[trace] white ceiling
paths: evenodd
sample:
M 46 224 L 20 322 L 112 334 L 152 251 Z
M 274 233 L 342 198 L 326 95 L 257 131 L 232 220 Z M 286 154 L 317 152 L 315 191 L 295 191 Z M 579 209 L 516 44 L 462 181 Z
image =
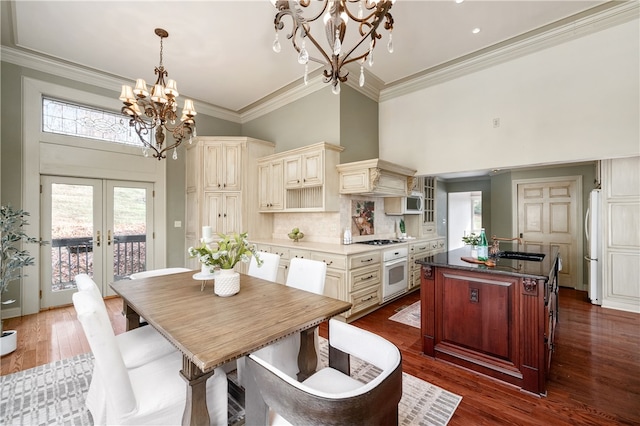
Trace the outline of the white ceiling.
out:
M 302 84 L 303 66 L 298 64 L 292 47 L 281 33 L 282 52 L 276 55 L 271 48 L 274 37 L 273 19 L 276 11 L 268 0 L 204 1 L 21 1 L 6 2 L 2 12 L 8 11 L 9 31 L 2 30 L 2 44 L 98 70 L 127 79 L 144 78 L 149 84 L 156 80 L 153 72 L 159 61 L 159 38 L 153 33 L 156 27 L 164 28 L 171 34 L 164 42 L 164 65 L 170 77 L 177 81 L 181 95 L 238 112 L 260 101 L 289 84 Z M 388 34 L 383 30 L 383 38 L 376 48 L 374 66 L 368 69 L 380 80 L 383 88 L 426 72 L 434 67 L 500 43 L 608 2 L 604 1 L 561 1 L 539 0 L 493 1 L 471 0 L 458 4 L 453 0 L 398 0 L 391 10 L 395 22 L 393 36 L 394 52 L 390 54 L 386 49 Z M 471 29 L 481 27 L 480 33 L 473 35 Z M 350 78 L 357 81 L 358 75 L 352 72 Z

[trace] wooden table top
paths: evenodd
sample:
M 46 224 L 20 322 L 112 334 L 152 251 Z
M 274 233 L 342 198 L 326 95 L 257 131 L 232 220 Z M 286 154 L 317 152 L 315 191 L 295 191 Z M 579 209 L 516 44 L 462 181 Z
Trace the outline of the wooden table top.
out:
M 286 336 L 317 325 L 326 320 L 350 309 L 351 303 L 284 286 L 240 273 L 241 284 L 239 293 L 230 297 L 219 297 L 214 294 L 212 282 L 207 283 L 205 290 L 201 292 L 201 281 L 193 279 L 194 271 L 134 280 L 123 280 L 112 283 L 111 287 L 123 298 L 125 302 L 171 342 L 203 372 L 207 372 L 225 363 L 254 351 Z

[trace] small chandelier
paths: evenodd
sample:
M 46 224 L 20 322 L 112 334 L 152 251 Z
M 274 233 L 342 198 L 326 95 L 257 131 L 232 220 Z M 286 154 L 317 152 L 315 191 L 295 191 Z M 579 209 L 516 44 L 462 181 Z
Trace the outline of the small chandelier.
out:
M 340 91 L 340 83 L 347 81 L 348 71 L 342 69 L 345 64 L 360 61 L 360 69 L 359 86 L 365 86 L 364 65 L 368 58 L 369 66 L 373 66 L 373 51 L 377 41 L 381 36 L 376 29 L 385 20 L 384 28 L 389 31 L 388 52 L 393 52 L 392 34 L 393 26 L 393 18 L 389 11 L 396 0 L 325 0 L 321 1 L 311 0 L 270 0 L 277 10 L 274 21 L 276 34 L 272 49 L 278 54 L 281 48 L 277 33 L 284 28 L 283 16 L 291 17 L 292 30 L 286 37 L 292 41 L 293 46 L 298 53 L 298 63 L 305 65 L 304 83 L 308 84 L 308 64 L 310 60 L 324 65 L 324 82 L 332 84 L 332 92 L 337 95 Z M 324 28 L 328 43 L 328 54 L 311 33 L 310 23 L 315 21 L 323 15 Z M 353 47 L 348 49 L 343 46 L 347 25 L 350 20 L 354 21 L 360 37 Z M 312 4 L 322 4 L 320 11 L 313 17 L 304 17 L 302 7 L 305 8 Z M 308 40 L 322 56 L 321 59 L 310 55 L 306 44 Z M 355 53 L 359 46 L 368 40 L 368 46 Z M 357 8 L 355 13 L 351 10 Z
M 177 114 L 177 100 L 178 94 L 176 80 L 169 79 L 165 82 L 168 73 L 163 66 L 163 39 L 168 37 L 168 31 L 156 27 L 155 34 L 160 37 L 160 61 L 159 66 L 155 68 L 156 82 L 149 93 L 144 79 L 136 79 L 135 88 L 123 84 L 119 99 L 123 102 L 122 113 L 130 118 L 129 125 L 134 128 L 144 146 L 143 151 L 144 156 L 148 158 L 150 149 L 153 156 L 159 160 L 166 158 L 166 151 L 173 149 L 173 160 L 177 159 L 177 149 L 185 136 L 190 135 L 189 143 L 196 132 L 194 117 L 196 113 L 192 100 L 185 100 L 180 122 L 176 124 Z M 173 136 L 174 143 L 165 147 L 165 130 Z M 152 142 L 147 140 L 153 129 Z

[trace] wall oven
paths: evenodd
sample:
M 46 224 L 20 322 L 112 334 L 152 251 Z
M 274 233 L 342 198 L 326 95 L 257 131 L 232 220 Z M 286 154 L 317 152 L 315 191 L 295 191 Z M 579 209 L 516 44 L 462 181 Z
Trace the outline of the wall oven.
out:
M 384 303 L 407 292 L 408 276 L 408 248 L 405 246 L 387 249 L 382 252 L 383 256 L 382 302 Z

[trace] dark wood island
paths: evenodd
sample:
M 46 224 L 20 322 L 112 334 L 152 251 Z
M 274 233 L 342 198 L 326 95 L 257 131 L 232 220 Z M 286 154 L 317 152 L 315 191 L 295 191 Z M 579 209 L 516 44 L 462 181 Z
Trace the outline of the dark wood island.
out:
M 528 244 L 524 246 L 504 244 L 499 257 L 495 258 L 495 266 L 467 262 L 461 258 L 471 258 L 470 246 L 416 260 L 421 266 L 421 334 L 424 354 L 473 370 L 517 386 L 526 391 L 539 395 L 546 395 L 546 377 L 550 365 L 557 314 L 558 273 L 561 261 L 555 247 Z

